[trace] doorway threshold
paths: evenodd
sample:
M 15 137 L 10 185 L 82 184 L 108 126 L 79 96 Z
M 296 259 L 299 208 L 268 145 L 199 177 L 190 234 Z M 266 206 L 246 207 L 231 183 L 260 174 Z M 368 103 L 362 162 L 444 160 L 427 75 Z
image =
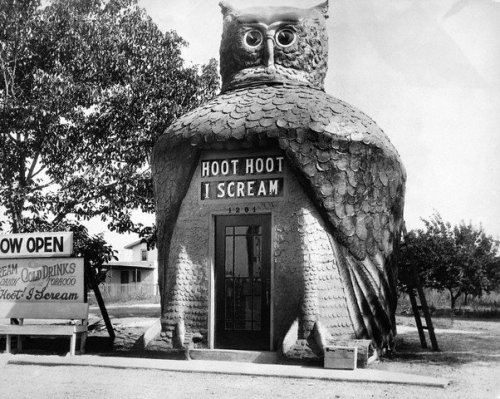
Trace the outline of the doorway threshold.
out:
M 231 349 L 189 349 L 189 355 L 190 359 L 195 360 L 227 361 L 252 363 L 275 364 L 279 362 L 279 357 L 277 352 L 263 351 L 235 350 Z

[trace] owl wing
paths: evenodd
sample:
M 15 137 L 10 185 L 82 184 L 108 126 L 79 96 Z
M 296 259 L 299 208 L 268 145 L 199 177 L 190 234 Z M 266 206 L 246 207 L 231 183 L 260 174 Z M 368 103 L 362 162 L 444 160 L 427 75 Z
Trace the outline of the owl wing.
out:
M 394 256 L 402 223 L 405 172 L 397 152 L 381 129 L 367 116 L 349 105 L 318 90 L 305 87 L 262 86 L 225 93 L 183 117 L 173 124 L 162 138 L 162 149 L 154 152 L 169 154 L 174 158 L 164 172 L 185 182 L 195 166 L 201 149 L 229 149 L 245 147 L 279 147 L 284 151 L 291 166 L 328 226 L 346 290 L 350 312 L 358 337 L 371 337 L 380 347 L 391 340 L 395 330 L 393 317 L 396 300 L 396 276 Z M 181 192 L 160 203 L 166 206 L 170 200 L 173 209 L 178 208 L 187 188 L 183 187 Z M 176 148 L 184 147 L 184 153 L 179 156 L 174 154 Z
M 152 157 L 152 171 L 154 183 L 156 206 L 157 242 L 159 265 L 164 265 L 168 263 L 171 239 L 182 202 L 188 190 L 190 182 L 197 164 L 197 154 L 189 144 L 178 142 L 174 145 L 170 142 L 171 135 L 167 129 L 167 133 L 160 137 L 155 145 Z M 166 271 L 164 267 L 159 267 L 159 286 L 162 293 L 165 286 Z
M 330 96 L 308 93 L 298 95 L 297 108 L 306 110 L 300 120 L 309 122 L 304 126 L 299 120 L 297 129 L 294 116 L 285 123 L 279 122 L 283 127 L 296 132 L 296 137 L 290 136 L 279 139 L 279 144 L 296 170 L 306 189 L 328 225 L 345 289 L 350 313 L 357 336 L 373 339 L 378 348 L 392 347 L 393 338 L 396 333 L 394 315 L 397 299 L 396 287 L 397 277 L 395 254 L 398 250 L 399 239 L 403 221 L 403 204 L 405 181 L 405 172 L 398 154 L 385 135 L 369 117 L 347 104 Z

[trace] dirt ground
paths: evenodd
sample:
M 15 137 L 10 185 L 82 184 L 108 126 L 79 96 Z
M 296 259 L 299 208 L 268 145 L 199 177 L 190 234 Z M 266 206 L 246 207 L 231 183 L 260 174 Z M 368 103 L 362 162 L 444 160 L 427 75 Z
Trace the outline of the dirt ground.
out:
M 398 317 L 398 329 L 397 354 L 370 367 L 378 369 L 446 378 L 452 380 L 448 388 L 433 388 L 386 384 L 344 383 L 313 380 L 290 379 L 169 372 L 153 370 L 130 370 L 90 367 L 51 367 L 7 365 L 3 364 L 4 357 L 0 355 L 0 398 L 139 398 L 288 398 L 292 397 L 317 398 L 401 398 L 409 399 L 428 398 L 437 399 L 454 398 L 500 399 L 500 320 L 456 320 L 452 323 L 447 318 L 435 318 L 434 323 L 441 352 L 421 349 L 412 317 Z M 134 319 L 126 317 L 114 320 L 118 336 L 115 354 L 124 354 L 133 349 L 134 340 L 152 319 Z

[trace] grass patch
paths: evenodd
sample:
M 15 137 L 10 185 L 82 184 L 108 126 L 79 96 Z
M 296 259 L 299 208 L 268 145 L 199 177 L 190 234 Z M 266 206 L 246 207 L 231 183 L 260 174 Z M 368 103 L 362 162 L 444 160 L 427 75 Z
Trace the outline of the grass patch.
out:
M 500 292 L 495 292 L 478 297 L 469 297 L 466 304 L 463 296 L 457 300 L 453 315 L 468 318 L 500 318 Z M 430 311 L 433 316 L 452 316 L 450 305 L 450 297 L 448 292 L 442 292 L 432 289 L 424 289 L 425 295 Z M 397 314 L 412 314 L 411 304 L 408 295 L 401 293 L 398 299 L 398 303 Z

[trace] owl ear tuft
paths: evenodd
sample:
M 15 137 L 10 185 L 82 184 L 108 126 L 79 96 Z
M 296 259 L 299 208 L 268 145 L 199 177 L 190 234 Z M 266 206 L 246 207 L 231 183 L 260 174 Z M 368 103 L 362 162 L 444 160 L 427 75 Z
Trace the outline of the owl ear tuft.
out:
M 312 8 L 314 10 L 315 10 L 321 14 L 322 14 L 325 19 L 329 18 L 328 12 L 329 8 L 329 0 L 326 0 L 326 1 Z
M 232 5 L 225 1 L 221 1 L 219 4 L 222 13 L 224 17 L 231 14 L 233 15 L 235 14 L 235 10 Z

